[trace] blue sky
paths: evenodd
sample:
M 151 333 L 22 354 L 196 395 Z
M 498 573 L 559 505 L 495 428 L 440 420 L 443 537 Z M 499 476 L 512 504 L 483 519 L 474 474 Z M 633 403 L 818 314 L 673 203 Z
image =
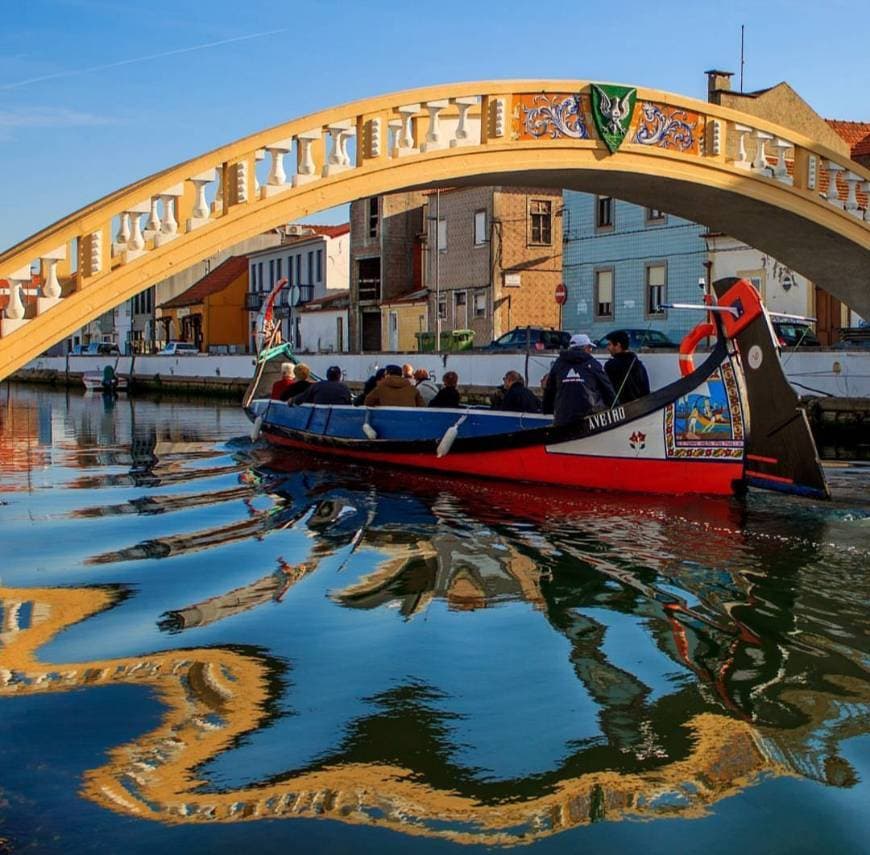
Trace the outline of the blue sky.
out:
M 870 3 L 830 0 L 821 6 L 804 0 L 720 3 L 625 0 L 621 3 L 541 2 L 340 2 L 253 0 L 146 0 L 136 3 L 113 0 L 6 0 L 0 32 L 0 149 L 5 171 L 0 220 L 0 250 L 116 188 L 243 135 L 334 104 L 411 87 L 465 80 L 532 77 L 597 79 L 650 86 L 701 98 L 706 97 L 704 70 L 713 67 L 739 71 L 739 24 L 746 24 L 745 89 L 751 90 L 787 80 L 820 114 L 833 118 L 870 121 Z

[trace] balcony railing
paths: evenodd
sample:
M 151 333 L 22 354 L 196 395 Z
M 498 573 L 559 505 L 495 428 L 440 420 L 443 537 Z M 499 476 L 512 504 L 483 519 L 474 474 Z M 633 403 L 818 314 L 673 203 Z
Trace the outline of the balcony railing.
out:
M 360 279 L 358 284 L 359 288 L 359 299 L 361 302 L 366 301 L 380 301 L 381 295 L 381 282 L 379 278 L 377 279 Z

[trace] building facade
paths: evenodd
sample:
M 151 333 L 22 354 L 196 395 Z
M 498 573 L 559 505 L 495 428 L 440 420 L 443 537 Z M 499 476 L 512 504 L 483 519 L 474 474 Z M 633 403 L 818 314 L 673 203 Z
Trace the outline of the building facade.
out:
M 293 225 L 286 227 L 284 243 L 249 255 L 249 288 L 246 300 L 249 346 L 253 351 L 257 314 L 263 302 L 278 281 L 285 277 L 288 281 L 286 287 L 280 292 L 275 304 L 275 318 L 281 325 L 283 339 L 299 352 L 327 352 L 346 349 L 346 310 L 338 310 L 331 333 L 327 334 L 320 319 L 323 315 L 300 310 L 306 306 L 328 296 L 348 291 L 350 256 L 350 226 L 346 223 L 337 226 Z

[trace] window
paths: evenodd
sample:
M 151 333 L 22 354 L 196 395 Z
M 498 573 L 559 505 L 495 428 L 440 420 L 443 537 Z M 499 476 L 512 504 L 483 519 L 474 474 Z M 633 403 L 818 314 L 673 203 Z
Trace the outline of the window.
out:
M 295 283 L 301 287 L 302 281 L 302 257 L 301 252 L 295 256 Z
M 646 208 L 646 223 L 663 223 L 666 219 L 666 214 L 662 210 L 655 208 Z
M 438 303 L 438 318 L 441 320 L 447 320 L 447 303 L 445 299 L 440 299 Z
M 595 270 L 595 314 L 596 318 L 606 319 L 613 317 L 613 283 L 614 273 L 612 268 Z
M 257 265 L 257 276 L 258 286 L 260 290 L 264 289 L 263 263 L 264 262 L 259 262 Z
M 454 329 L 466 328 L 468 323 L 467 306 L 467 293 L 464 291 L 458 291 L 454 293 Z
M 598 196 L 596 204 L 596 228 L 600 229 L 613 228 L 613 201 L 612 197 L 606 196 Z
M 646 288 L 647 298 L 646 302 L 647 316 L 663 316 L 665 313 L 661 306 L 666 300 L 666 292 L 667 270 L 666 264 L 660 263 L 646 265 Z
M 530 242 L 533 244 L 540 244 L 549 245 L 552 241 L 552 215 L 551 202 L 547 200 L 530 200 Z
M 310 250 L 307 254 L 307 283 L 305 283 L 310 285 L 314 283 L 314 252 Z
M 282 265 L 283 259 L 279 257 L 276 261 L 276 281 L 282 279 Z
M 379 209 L 379 201 L 378 197 L 370 197 L 368 201 L 368 238 L 376 238 L 378 235 Z
M 380 290 L 381 282 L 381 265 L 379 256 L 374 258 L 360 259 L 358 263 L 358 289 L 359 293 L 358 298 L 361 301 L 372 300 L 379 300 L 381 296 Z
M 487 313 L 486 310 L 486 292 L 476 292 L 474 296 L 474 318 L 485 318 Z
M 274 259 L 269 259 L 269 289 L 273 288 L 275 281 L 275 264 Z
M 447 222 L 445 218 L 443 218 L 437 221 L 437 246 L 439 251 L 443 252 L 447 250 Z
M 474 217 L 474 246 L 483 246 L 487 241 L 486 214 L 486 210 L 480 210 L 475 212 Z
M 323 282 L 323 249 L 318 249 L 316 253 L 316 282 Z
M 288 286 L 292 286 L 294 284 L 293 265 L 293 257 L 288 255 L 287 260 L 287 270 Z

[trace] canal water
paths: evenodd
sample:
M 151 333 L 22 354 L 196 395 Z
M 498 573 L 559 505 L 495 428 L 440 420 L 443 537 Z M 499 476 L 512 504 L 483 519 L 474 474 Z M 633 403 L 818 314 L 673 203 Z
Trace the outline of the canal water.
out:
M 870 467 L 839 462 L 829 470 L 835 496 L 830 504 L 757 492 L 742 499 L 655 498 L 448 480 L 278 456 L 248 440 L 249 425 L 237 407 L 213 402 L 114 400 L 6 384 L 0 392 L 0 851 L 81 852 L 459 852 L 520 846 L 555 852 L 866 852 L 870 847 L 870 737 L 868 733 Z

